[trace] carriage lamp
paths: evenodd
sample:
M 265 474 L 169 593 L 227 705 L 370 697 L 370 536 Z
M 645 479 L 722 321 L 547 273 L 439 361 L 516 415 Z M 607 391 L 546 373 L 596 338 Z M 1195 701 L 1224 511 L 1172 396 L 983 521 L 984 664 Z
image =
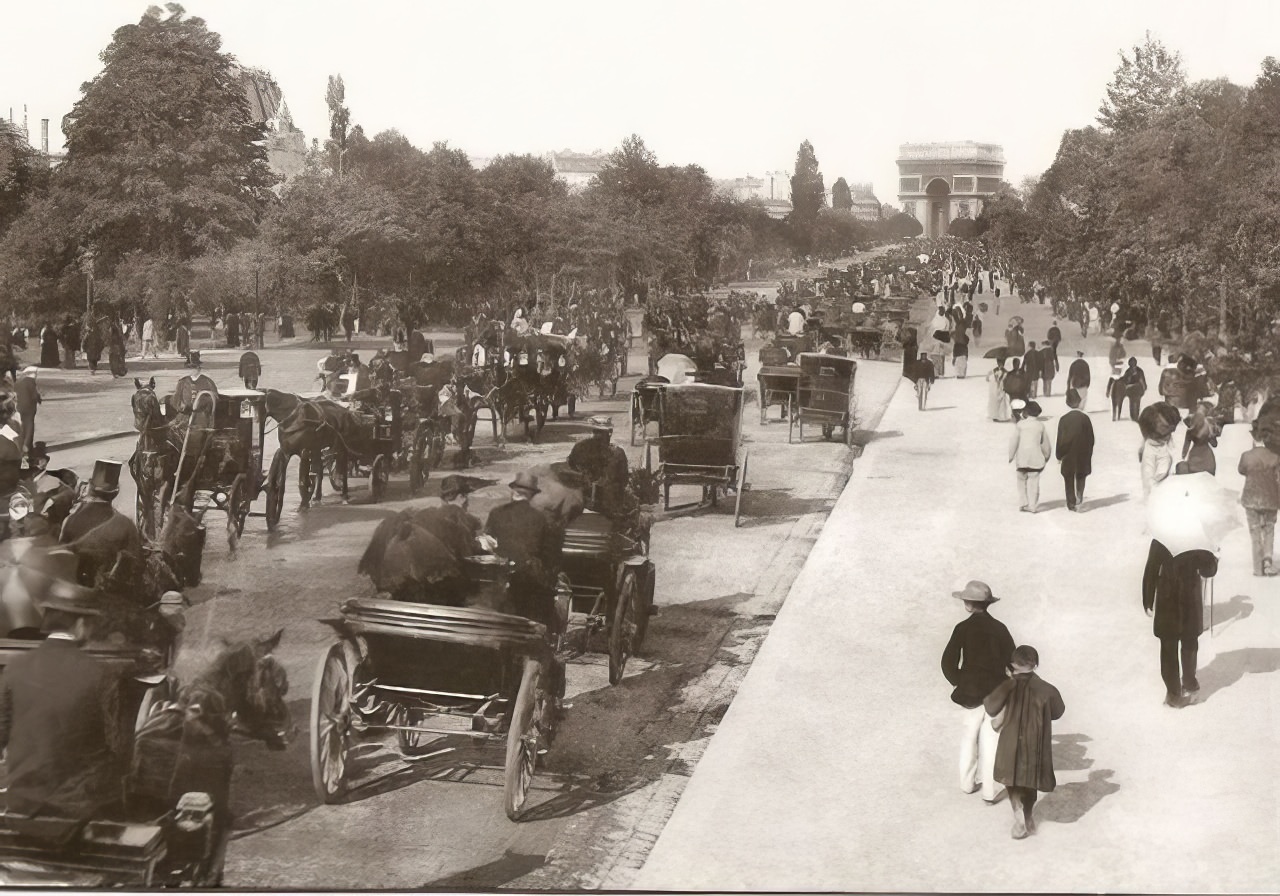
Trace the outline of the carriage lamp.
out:
M 199 863 L 212 853 L 214 832 L 213 801 L 210 795 L 204 792 L 187 792 L 182 795 L 177 804 L 167 840 L 168 858 L 176 863 Z

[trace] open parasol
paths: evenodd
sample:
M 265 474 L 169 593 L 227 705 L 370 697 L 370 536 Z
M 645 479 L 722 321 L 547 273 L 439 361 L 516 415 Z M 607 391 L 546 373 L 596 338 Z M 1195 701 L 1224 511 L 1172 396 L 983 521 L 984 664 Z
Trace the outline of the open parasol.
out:
M 1008 326 L 1022 326 L 1024 323 L 1024 318 L 1019 315 L 1015 315 L 1009 319 Z
M 1010 354 L 1007 345 L 1001 345 L 990 349 L 984 353 L 984 358 L 993 359 L 1001 361 L 1006 360 Z
M 9 637 L 21 630 L 39 630 L 43 606 L 52 599 L 82 600 L 94 592 L 75 583 L 77 560 L 72 552 L 60 546 L 49 546 L 43 538 L 15 537 L 0 543 L 0 637 Z
M 675 353 L 669 353 L 657 361 L 658 375 L 665 377 L 672 384 L 677 384 L 688 382 L 693 374 L 697 369 L 697 365 L 686 355 Z
M 1147 524 L 1152 537 L 1163 544 L 1174 556 L 1193 550 L 1217 551 L 1227 534 L 1240 525 L 1238 514 L 1238 495 L 1222 487 L 1212 474 L 1205 472 L 1170 476 L 1155 486 L 1147 500 Z
M 852 312 L 856 314 L 860 314 L 866 312 L 866 305 L 861 302 L 855 302 L 852 306 Z

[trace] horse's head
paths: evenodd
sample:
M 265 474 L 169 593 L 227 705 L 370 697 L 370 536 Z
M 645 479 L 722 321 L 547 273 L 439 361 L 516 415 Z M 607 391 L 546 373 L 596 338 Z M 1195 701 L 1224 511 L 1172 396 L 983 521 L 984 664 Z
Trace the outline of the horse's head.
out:
M 134 416 L 135 428 L 141 431 L 153 426 L 162 416 L 160 401 L 155 392 L 156 382 L 152 376 L 146 384 L 136 377 L 134 381 L 136 390 L 131 399 L 131 405 Z
M 274 635 L 249 642 L 253 663 L 238 714 L 238 722 L 249 735 L 262 740 L 272 749 L 284 749 L 296 732 L 285 697 L 288 691 L 288 679 L 284 669 L 272 652 L 279 643 L 283 632 L 281 628 Z
M 264 409 L 267 416 L 276 421 L 281 422 L 296 410 L 301 400 L 298 396 L 269 388 L 264 390 Z

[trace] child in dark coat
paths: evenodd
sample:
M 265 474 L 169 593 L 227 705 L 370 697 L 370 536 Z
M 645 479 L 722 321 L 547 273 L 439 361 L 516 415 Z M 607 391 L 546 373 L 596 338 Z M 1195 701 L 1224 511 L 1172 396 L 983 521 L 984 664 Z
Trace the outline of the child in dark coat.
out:
M 996 753 L 994 777 L 1007 788 L 1015 818 L 1011 834 L 1014 839 L 1022 839 L 1035 830 L 1032 812 L 1039 792 L 1051 792 L 1056 787 L 1051 750 L 1051 723 L 1063 715 L 1065 706 L 1057 689 L 1037 676 L 1034 671 L 1038 665 L 1038 652 L 1032 647 L 1024 645 L 1014 649 L 1011 663 L 1013 676 L 996 687 L 984 700 L 986 713 L 996 718 L 995 724 L 1000 732 Z

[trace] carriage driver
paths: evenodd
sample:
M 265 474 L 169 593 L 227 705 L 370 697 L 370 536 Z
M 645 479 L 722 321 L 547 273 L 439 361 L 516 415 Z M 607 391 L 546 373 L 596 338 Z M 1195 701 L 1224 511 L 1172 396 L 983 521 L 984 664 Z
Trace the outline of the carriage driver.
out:
M 588 507 L 616 520 L 627 514 L 626 491 L 630 475 L 627 455 L 621 447 L 612 444 L 613 420 L 606 416 L 593 416 L 586 420 L 592 436 L 575 444 L 568 457 L 568 465 L 586 479 Z
M 121 801 L 124 732 L 112 712 L 116 678 L 105 664 L 79 648 L 88 638 L 90 618 L 98 615 L 95 594 L 68 581 L 74 575 L 75 558 L 64 550 L 50 552 L 50 561 L 64 554 L 61 573 L 50 573 L 49 592 L 40 603 L 43 609 L 42 627 L 49 635 L 40 645 L 13 658 L 0 677 L 0 749 L 6 750 L 8 824 L 22 831 L 22 819 L 34 817 L 82 821 L 100 817 Z

